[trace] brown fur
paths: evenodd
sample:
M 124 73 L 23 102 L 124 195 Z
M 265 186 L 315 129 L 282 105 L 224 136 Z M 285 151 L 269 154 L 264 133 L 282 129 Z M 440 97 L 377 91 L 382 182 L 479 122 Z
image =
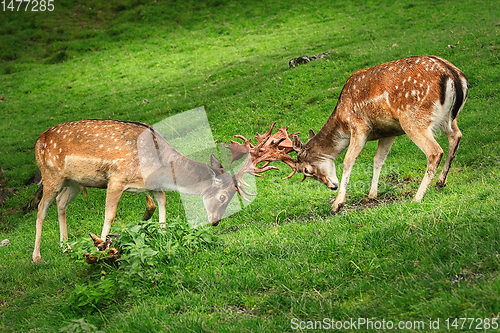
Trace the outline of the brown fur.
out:
M 436 57 L 423 56 L 401 59 L 356 72 L 347 81 L 342 90 L 336 107 L 322 129 L 304 145 L 297 136 L 293 139 L 294 148 L 297 152 L 297 170 L 320 181 L 333 190 L 339 186 L 333 161 L 347 148 L 342 179 L 338 195 L 332 206 L 333 211 L 338 211 L 346 201 L 347 185 L 354 162 L 367 141 L 380 140 L 374 160 L 374 171 L 372 184 L 368 197 L 375 198 L 381 168 L 396 136 L 407 134 L 426 155 L 428 162 L 427 170 L 414 200 L 419 201 L 423 198 L 436 172 L 443 154 L 442 150 L 433 137 L 433 130 L 442 129 L 449 138 L 449 153 L 436 185 L 445 186 L 448 172 L 462 135 L 457 126 L 457 117 L 467 98 L 468 82 L 464 74 L 457 68 L 446 60 Z
M 105 219 L 100 239 L 105 240 L 115 216 L 118 202 L 123 192 L 144 192 L 150 189 L 159 205 L 160 222 L 166 222 L 166 197 L 162 190 L 167 189 L 183 193 L 202 196 L 210 221 L 214 225 L 218 224 L 228 204 L 236 191 L 231 175 L 225 172 L 218 160 L 212 154 L 210 166 L 188 159 L 173 148 L 149 124 L 110 120 L 84 120 L 74 122 L 59 124 L 42 133 L 35 144 L 36 160 L 42 174 L 43 196 L 38 207 L 35 247 L 33 253 L 33 262 L 41 261 L 40 250 L 40 242 L 43 222 L 49 206 L 56 197 L 60 230 L 60 241 L 67 240 L 66 211 L 68 205 L 84 187 L 107 188 Z

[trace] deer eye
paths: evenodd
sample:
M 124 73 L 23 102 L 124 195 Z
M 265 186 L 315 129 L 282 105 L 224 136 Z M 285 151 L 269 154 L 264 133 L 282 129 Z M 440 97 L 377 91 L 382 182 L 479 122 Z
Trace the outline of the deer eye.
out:
M 309 169 L 305 168 L 304 170 L 304 174 L 306 174 L 310 175 L 311 173 L 310 174 Z
M 226 200 L 226 196 L 225 195 L 221 195 L 219 198 L 221 202 L 224 202 Z

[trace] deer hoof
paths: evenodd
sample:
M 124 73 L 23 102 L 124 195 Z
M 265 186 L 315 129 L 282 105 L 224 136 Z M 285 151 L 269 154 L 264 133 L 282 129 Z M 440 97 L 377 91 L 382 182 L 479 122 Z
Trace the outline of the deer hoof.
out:
M 437 181 L 436 186 L 435 186 L 437 190 L 439 190 L 445 187 L 446 185 L 446 183 L 445 182 Z
M 338 203 L 334 202 L 332 206 L 332 211 L 335 212 L 339 212 L 344 205 L 344 203 Z
M 368 197 L 365 198 L 360 201 L 361 206 L 362 205 L 366 205 L 368 204 L 376 201 L 376 198 Z

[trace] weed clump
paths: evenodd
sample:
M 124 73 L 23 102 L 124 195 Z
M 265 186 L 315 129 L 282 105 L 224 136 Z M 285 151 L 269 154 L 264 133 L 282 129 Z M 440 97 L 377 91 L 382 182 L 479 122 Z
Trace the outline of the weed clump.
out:
M 91 253 L 98 258 L 88 282 L 76 285 L 69 299 L 70 307 L 82 313 L 91 313 L 135 296 L 143 295 L 145 290 L 155 291 L 164 278 L 164 272 L 170 260 L 181 252 L 193 252 L 217 244 L 217 239 L 205 228 L 192 229 L 184 222 L 177 221 L 168 224 L 165 229 L 159 222 L 149 222 L 138 225 L 128 225 L 120 230 L 120 235 L 112 244 L 120 251 L 121 257 L 113 263 L 106 260 L 107 253 L 98 251 L 89 238 L 68 244 L 72 247 L 71 255 L 83 262 L 83 253 Z

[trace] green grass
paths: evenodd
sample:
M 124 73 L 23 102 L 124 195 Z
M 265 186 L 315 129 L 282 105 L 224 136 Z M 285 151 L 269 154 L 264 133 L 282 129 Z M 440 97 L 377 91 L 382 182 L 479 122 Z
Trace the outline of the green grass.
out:
M 292 331 L 291 319 L 310 320 L 364 318 L 426 322 L 439 319 L 443 331 L 445 318 L 497 318 L 500 313 L 500 202 L 500 124 L 498 119 L 500 84 L 500 14 L 496 3 L 489 1 L 263 1 L 96 1 L 57 1 L 53 12 L 0 12 L 0 98 L 0 163 L 12 187 L 19 188 L 0 209 L 0 239 L 8 238 L 12 245 L 0 248 L 0 329 L 4 332 L 66 332 L 79 318 L 105 332 L 184 331 L 229 332 Z M 339 214 L 330 213 L 330 201 L 336 194 L 317 182 L 296 176 L 287 181 L 280 180 L 290 172 L 285 165 L 257 180 L 258 196 L 248 207 L 206 231 L 218 239 L 215 244 L 174 252 L 145 272 L 144 280 L 131 279 L 131 289 L 102 285 L 101 281 L 125 282 L 123 271 L 107 266 L 91 266 L 60 250 L 56 208 L 49 209 L 42 236 L 42 264 L 31 264 L 36 214 L 11 211 L 30 200 L 37 188 L 23 185 L 36 170 L 34 143 L 41 132 L 58 123 L 83 119 L 114 119 L 154 123 L 181 112 L 204 105 L 215 141 L 229 142 L 236 133 L 249 138 L 268 129 L 271 122 L 306 135 L 310 127 L 317 131 L 329 116 L 348 77 L 357 70 L 411 55 L 438 55 L 452 62 L 466 74 L 471 86 L 468 101 L 457 122 L 464 135 L 446 187 L 439 191 L 431 187 L 421 204 L 409 200 L 418 187 L 427 163 L 424 154 L 406 137 L 398 137 L 382 171 L 379 193 L 383 199 L 379 206 L 364 209 L 357 204 L 367 194 L 371 178 L 371 165 L 377 144 L 369 143 L 358 158 L 349 183 L 347 207 Z M 68 208 L 68 228 L 71 242 L 101 231 L 104 215 L 105 191 L 89 189 L 89 200 L 79 196 Z M 143 195 L 125 194 L 121 199 L 112 232 L 140 221 L 145 204 Z M 110 305 L 79 309 L 73 302 L 79 288 L 109 291 Z M 179 194 L 168 193 L 167 213 L 170 222 L 185 219 Z M 296 56 L 317 54 L 333 50 L 329 57 L 290 69 L 287 62 Z M 444 151 L 448 149 L 445 135 L 436 136 Z M 337 162 L 337 174 L 341 174 L 343 155 Z

